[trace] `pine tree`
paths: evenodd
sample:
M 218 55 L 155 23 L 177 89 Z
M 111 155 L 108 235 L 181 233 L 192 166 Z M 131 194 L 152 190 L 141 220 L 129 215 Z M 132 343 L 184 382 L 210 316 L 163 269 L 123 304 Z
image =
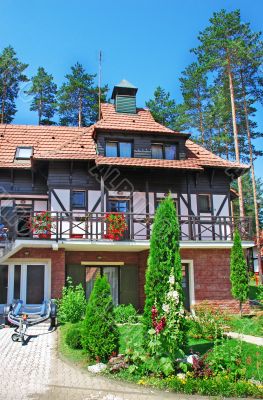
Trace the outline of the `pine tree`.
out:
M 25 92 L 29 95 L 33 95 L 33 98 L 30 109 L 32 111 L 37 111 L 38 115 L 38 121 L 39 125 L 49 125 L 53 124 L 52 119 L 56 111 L 56 99 L 57 87 L 53 80 L 53 76 L 48 74 L 43 67 L 39 67 L 36 75 L 31 78 L 32 84 L 30 89 Z
M 204 118 L 204 112 L 206 107 L 206 103 L 208 96 L 208 91 L 207 78 L 206 71 L 201 66 L 194 62 L 187 67 L 182 73 L 182 77 L 180 78 L 181 86 L 181 90 L 186 108 L 187 113 L 190 118 L 191 123 L 191 127 L 196 128 L 199 132 L 201 136 L 201 144 L 204 145 L 206 139 L 205 135 Z
M 186 329 L 184 319 L 180 317 L 183 306 L 182 270 L 179 247 L 179 237 L 180 233 L 178 220 L 175 207 L 170 195 L 165 200 L 161 202 L 156 212 L 150 243 L 150 249 L 146 274 L 145 293 L 146 297 L 143 322 L 144 323 L 145 339 L 146 344 L 151 338 L 149 332 L 153 327 L 153 314 L 154 308 L 160 316 L 164 310 L 164 306 L 167 302 L 167 296 L 169 297 L 171 282 L 175 287 L 175 293 L 177 297 L 177 301 L 176 305 L 178 321 L 180 321 L 180 331 L 173 340 L 174 342 L 172 346 L 175 349 L 182 348 L 186 341 L 185 334 Z M 163 347 L 167 349 L 167 341 L 173 334 L 172 330 L 162 339 L 164 340 Z M 176 323 L 174 320 L 173 325 L 176 329 Z M 167 318 L 169 319 L 169 313 Z
M 24 71 L 28 65 L 20 62 L 16 56 L 15 50 L 11 46 L 7 46 L 0 54 L 0 123 L 10 123 L 13 119 L 16 112 L 16 107 L 15 102 L 19 92 L 19 87 L 20 83 L 28 81 L 28 79 L 24 73 Z
M 234 241 L 233 246 L 231 250 L 230 269 L 231 291 L 232 295 L 235 299 L 239 301 L 240 307 L 240 313 L 242 317 L 242 306 L 244 302 L 248 300 L 249 287 L 248 284 L 248 274 L 247 265 L 242 246 L 242 244 L 239 232 L 236 229 L 234 236 Z
M 113 352 L 118 352 L 119 342 L 119 332 L 115 322 L 113 311 L 113 303 L 109 284 L 105 276 L 101 277 L 97 276 L 96 280 L 88 302 L 84 323 L 84 327 L 82 345 L 91 359 L 99 358 L 103 362 L 107 361 Z
M 184 104 L 176 104 L 175 100 L 170 97 L 170 93 L 166 91 L 158 85 L 154 93 L 154 98 L 145 103 L 147 108 L 148 107 L 152 114 L 155 120 L 161 124 L 166 126 L 177 131 L 183 131 L 189 127 L 189 120 L 186 113 L 186 109 Z
M 94 82 L 96 75 L 88 74 L 80 63 L 76 63 L 71 69 L 71 74 L 66 74 L 66 82 L 63 83 L 58 93 L 58 108 L 60 116 L 60 123 L 63 125 L 80 126 L 88 126 L 93 123 L 95 123 L 98 118 L 98 110 L 99 104 L 98 93 L 99 91 Z M 101 87 L 101 100 L 105 101 L 106 94 L 108 89 L 107 86 Z

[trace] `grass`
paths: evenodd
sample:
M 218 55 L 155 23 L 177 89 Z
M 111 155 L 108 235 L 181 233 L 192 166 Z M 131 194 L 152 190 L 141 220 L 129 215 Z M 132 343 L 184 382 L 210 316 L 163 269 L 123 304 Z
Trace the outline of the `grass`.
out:
M 59 341 L 58 345 L 59 349 L 59 353 L 66 359 L 80 366 L 84 366 L 88 364 L 87 356 L 83 351 L 82 349 L 71 349 L 66 343 L 66 336 L 68 329 L 73 325 L 69 323 L 65 324 L 60 326 L 59 329 Z
M 237 317 L 232 317 L 228 322 L 229 327 L 230 325 L 231 331 L 232 331 L 249 335 L 262 337 L 263 335 L 263 315 L 259 315 L 261 316 L 252 316 L 254 317 L 247 316 L 241 317 L 243 318 Z

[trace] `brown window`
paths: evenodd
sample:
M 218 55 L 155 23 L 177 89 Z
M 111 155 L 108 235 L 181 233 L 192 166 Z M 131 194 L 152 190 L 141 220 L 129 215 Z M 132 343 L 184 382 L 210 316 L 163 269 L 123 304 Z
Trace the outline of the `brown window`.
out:
M 175 160 L 177 155 L 176 156 L 177 149 L 176 144 L 169 144 L 157 143 L 153 143 L 151 147 L 152 157 L 154 159 L 158 159 Z
M 210 213 L 211 211 L 211 198 L 209 194 L 199 194 L 198 197 L 198 207 L 199 213 Z

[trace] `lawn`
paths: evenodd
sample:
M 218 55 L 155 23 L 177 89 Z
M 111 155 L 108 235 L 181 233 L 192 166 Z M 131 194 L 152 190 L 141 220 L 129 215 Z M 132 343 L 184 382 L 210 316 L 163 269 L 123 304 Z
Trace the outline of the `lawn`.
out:
M 243 318 L 237 317 L 233 317 L 228 321 L 228 325 L 230 326 L 231 331 L 232 331 L 249 335 L 257 336 L 262 337 L 263 335 L 263 315 L 259 315 L 261 316 L 244 316 Z

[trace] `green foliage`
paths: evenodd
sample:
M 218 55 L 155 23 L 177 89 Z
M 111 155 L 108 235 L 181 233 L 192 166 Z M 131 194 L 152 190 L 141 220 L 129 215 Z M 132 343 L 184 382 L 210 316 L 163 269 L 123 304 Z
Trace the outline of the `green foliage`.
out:
M 203 305 L 195 308 L 195 315 L 189 315 L 189 335 L 194 338 L 201 338 L 210 340 L 222 337 L 224 331 L 224 327 L 229 319 L 229 318 L 219 310 L 213 310 L 205 305 Z
M 176 104 L 175 100 L 170 98 L 170 93 L 166 91 L 158 85 L 154 93 L 154 98 L 149 100 L 146 104 L 153 116 L 156 121 L 172 129 L 179 131 L 183 131 L 189 127 L 189 122 L 185 107 L 183 104 Z
M 13 47 L 7 46 L 0 54 L 0 123 L 11 123 L 17 110 L 16 109 L 15 101 L 18 95 L 19 91 L 19 87 L 21 82 L 27 82 L 28 79 L 24 73 L 24 71 L 29 65 L 20 62 Z
M 67 286 L 63 288 L 62 293 L 62 298 L 58 302 L 58 318 L 59 322 L 64 323 L 68 322 L 75 323 L 81 320 L 85 314 L 86 304 L 85 292 L 81 284 L 75 287 L 72 285 L 72 280 L 69 276 L 67 279 Z
M 110 286 L 105 276 L 101 277 L 97 276 L 93 289 L 88 302 L 84 323 L 84 327 L 82 343 L 83 347 L 86 351 L 91 359 L 99 358 L 102 361 L 107 361 L 112 353 L 117 353 L 119 346 L 119 332 L 114 319 L 113 305 Z
M 57 87 L 53 80 L 53 76 L 48 74 L 43 67 L 39 67 L 36 75 L 31 78 L 32 84 L 30 89 L 25 92 L 29 95 L 33 95 L 33 101 L 32 99 L 30 110 L 33 111 L 37 111 L 38 117 L 39 125 L 45 124 L 46 125 L 51 125 L 52 123 L 51 119 L 52 119 L 55 113 L 56 109 L 56 99 Z
M 68 126 L 88 126 L 93 123 L 98 119 L 98 89 L 94 84 L 94 80 L 97 75 L 88 74 L 80 63 L 76 63 L 71 69 L 71 74 L 65 75 L 66 81 L 62 85 L 58 93 L 58 108 L 60 116 L 60 124 Z M 105 102 L 105 96 L 107 91 L 107 87 L 103 87 L 101 90 L 102 96 L 101 100 Z
M 114 315 L 116 323 L 134 323 L 138 322 L 138 316 L 137 312 L 135 308 L 132 304 L 126 305 L 122 304 L 114 308 Z
M 83 323 L 81 322 L 79 323 L 77 323 L 70 326 L 66 333 L 66 335 L 65 340 L 67 345 L 72 349 L 81 349 L 82 347 L 82 339 Z
M 241 239 L 238 231 L 236 229 L 234 236 L 234 242 L 233 246 L 231 250 L 230 269 L 231 291 L 234 298 L 240 302 L 240 311 L 242 314 L 242 303 L 248 300 L 249 286 L 248 274 L 246 261 L 242 247 Z

